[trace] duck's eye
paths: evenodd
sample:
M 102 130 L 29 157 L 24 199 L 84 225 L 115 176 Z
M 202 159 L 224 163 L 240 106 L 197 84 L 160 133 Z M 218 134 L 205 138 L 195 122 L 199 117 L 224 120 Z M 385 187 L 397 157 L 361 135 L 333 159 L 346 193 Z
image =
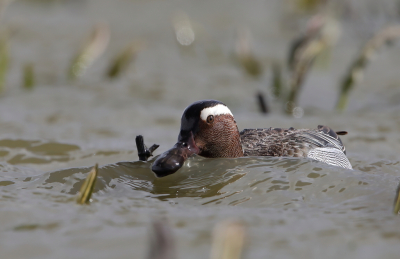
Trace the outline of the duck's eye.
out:
M 213 115 L 209 115 L 207 118 L 207 123 L 211 124 L 211 122 L 212 124 L 214 120 L 214 116 Z

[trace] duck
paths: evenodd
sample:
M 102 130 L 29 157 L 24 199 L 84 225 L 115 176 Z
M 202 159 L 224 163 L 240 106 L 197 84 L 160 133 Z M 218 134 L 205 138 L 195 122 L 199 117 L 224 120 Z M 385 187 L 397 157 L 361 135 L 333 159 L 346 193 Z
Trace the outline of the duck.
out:
M 239 132 L 237 124 L 231 111 L 224 103 L 216 100 L 201 100 L 191 104 L 185 109 L 181 118 L 181 125 L 177 143 L 170 149 L 166 151 L 157 158 L 152 165 L 152 171 L 160 178 L 174 173 L 180 169 L 188 158 L 194 155 L 198 155 L 208 158 L 233 158 L 253 156 L 294 157 L 307 158 L 343 168 L 353 169 L 346 155 L 346 149 L 338 135 L 347 135 L 345 131 L 336 132 L 327 126 L 319 125 L 316 129 L 272 128 L 245 129 Z

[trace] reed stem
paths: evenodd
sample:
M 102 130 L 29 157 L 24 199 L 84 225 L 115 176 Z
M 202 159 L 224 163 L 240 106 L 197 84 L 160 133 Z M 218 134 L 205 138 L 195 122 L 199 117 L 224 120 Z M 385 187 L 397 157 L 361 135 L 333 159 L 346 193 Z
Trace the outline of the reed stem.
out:
M 131 44 L 120 53 L 117 56 L 111 64 L 107 72 L 107 76 L 110 78 L 115 78 L 117 77 L 127 69 L 137 53 L 144 48 L 144 44 L 140 42 L 135 42 Z
M 260 78 L 263 72 L 263 68 L 261 63 L 254 55 L 252 51 L 251 40 L 251 34 L 249 29 L 243 27 L 238 30 L 238 37 L 236 41 L 236 56 L 239 62 L 245 71 L 248 75 L 254 78 Z
M 0 94 L 4 90 L 7 79 L 7 74 L 9 66 L 9 58 L 10 60 L 9 53 L 7 36 L 2 36 L 0 39 Z
M 314 61 L 317 55 L 321 53 L 321 51 L 327 46 L 323 39 L 317 38 L 318 39 L 313 39 L 309 41 L 299 50 L 298 57 L 298 61 L 294 64 L 294 68 L 289 81 L 290 89 L 289 95 L 287 101 L 287 106 L 285 110 L 288 114 L 292 114 L 294 108 L 296 107 L 298 96 L 306 76 Z
M 211 259 L 240 259 L 241 257 L 244 244 L 245 240 L 245 229 L 244 225 L 240 222 L 234 221 L 224 221 L 226 222 L 219 223 L 214 230 L 214 234 L 211 255 Z
M 274 62 L 272 66 L 272 91 L 273 95 L 275 98 L 279 98 L 281 96 L 283 84 L 282 75 L 282 71 L 280 63 Z
M 93 192 L 97 177 L 98 173 L 98 164 L 96 164 L 89 173 L 87 177 L 81 187 L 79 194 L 78 193 L 77 203 L 82 205 L 85 204 L 89 204 L 91 200 L 91 196 Z
M 262 114 L 267 114 L 269 111 L 268 106 L 263 93 L 262 92 L 258 92 L 256 98 L 257 96 L 258 105 L 259 103 L 260 110 Z
M 35 83 L 34 71 L 34 67 L 32 63 L 28 63 L 24 65 L 23 70 L 23 88 L 31 90 L 34 87 Z
M 176 259 L 175 244 L 174 239 L 170 228 L 168 224 L 165 220 L 156 220 L 158 221 L 153 221 L 152 226 L 152 230 L 150 242 L 149 252 L 147 258 L 150 259 Z
M 88 68 L 93 64 L 95 60 L 103 54 L 109 42 L 110 32 L 108 26 L 103 24 L 99 24 L 95 26 L 95 27 L 89 40 L 79 52 L 73 60 L 69 68 L 69 79 L 75 79 L 83 75 Z
M 346 109 L 348 105 L 349 95 L 353 89 L 355 85 L 359 83 L 361 80 L 366 67 L 370 62 L 377 52 L 380 47 L 397 39 L 400 38 L 400 25 L 396 25 L 394 26 L 386 27 L 375 35 L 374 37 L 367 42 L 357 57 L 353 62 L 348 70 L 341 83 L 339 97 L 336 106 L 336 111 L 342 112 Z
M 394 204 L 394 209 L 393 211 L 395 215 L 400 214 L 399 211 L 400 213 L 400 182 L 397 188 Z

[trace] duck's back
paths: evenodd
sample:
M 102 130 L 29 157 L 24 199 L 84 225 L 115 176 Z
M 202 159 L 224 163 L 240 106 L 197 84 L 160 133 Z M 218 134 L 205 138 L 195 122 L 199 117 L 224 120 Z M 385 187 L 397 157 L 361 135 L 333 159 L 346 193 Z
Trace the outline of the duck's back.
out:
M 352 167 L 346 156 L 345 148 L 341 140 L 335 132 L 328 127 L 319 125 L 317 129 L 296 129 L 292 128 L 286 129 L 277 128 L 257 129 L 244 129 L 240 134 L 243 150 L 245 156 L 273 156 L 296 157 L 307 157 L 333 165 L 351 169 Z

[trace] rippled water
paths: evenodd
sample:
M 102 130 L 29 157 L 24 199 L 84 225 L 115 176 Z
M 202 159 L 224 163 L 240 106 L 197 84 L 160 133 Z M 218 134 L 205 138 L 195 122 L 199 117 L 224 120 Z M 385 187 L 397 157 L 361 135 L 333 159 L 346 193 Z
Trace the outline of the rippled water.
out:
M 221 1 L 209 2 L 119 1 L 91 0 L 82 2 L 58 1 L 32 4 L 28 1 L 15 1 L 4 14 L 3 23 L 10 31 L 10 48 L 12 60 L 7 83 L 0 101 L 0 258 L 147 258 L 150 225 L 153 219 L 167 218 L 176 241 L 178 258 L 209 258 L 212 230 L 217 223 L 227 219 L 241 219 L 247 227 L 247 243 L 243 258 L 400 258 L 400 217 L 392 213 L 395 192 L 400 180 L 400 93 L 398 71 L 400 57 L 398 48 L 387 49 L 368 68 L 365 79 L 354 91 L 348 112 L 340 114 L 331 111 L 336 99 L 336 85 L 345 68 L 371 31 L 370 23 L 365 28 L 360 20 L 350 20 L 343 28 L 343 36 L 332 53 L 330 68 L 316 67 L 310 75 L 299 100 L 305 112 L 301 120 L 282 115 L 282 104 L 270 99 L 271 115 L 259 115 L 253 94 L 260 89 L 266 92 L 270 79 L 267 72 L 257 81 L 246 76 L 230 57 L 237 27 L 245 25 L 253 32 L 255 53 L 267 68 L 273 59 L 284 60 L 289 41 L 299 34 L 297 28 L 289 18 L 292 14 L 278 1 L 233 2 L 228 5 Z M 315 128 L 319 123 L 350 134 L 342 137 L 354 170 L 346 170 L 306 159 L 251 157 L 235 159 L 206 159 L 198 156 L 189 159 L 178 173 L 164 178 L 156 178 L 150 169 L 153 159 L 147 162 L 138 161 L 134 140 L 136 135 L 143 134 L 146 144 L 160 143 L 156 156 L 171 147 L 177 138 L 182 110 L 192 102 L 204 98 L 220 99 L 230 107 L 240 128 L 276 127 Z M 109 21 L 112 35 L 110 45 L 104 56 L 77 82 L 68 82 L 65 77 L 65 72 L 71 58 L 96 21 Z M 124 76 L 113 81 L 104 78 L 107 62 L 134 39 L 147 41 L 147 49 L 139 53 L 134 63 Z M 171 20 L 182 9 L 192 20 L 196 34 L 194 45 L 184 50 L 174 38 Z M 77 206 L 75 196 L 94 163 L 99 163 L 99 175 L 91 206 Z M 38 83 L 32 91 L 21 89 L 21 65 L 34 60 Z M 374 20 L 379 26 L 380 16 Z
M 78 257 L 95 255 L 105 257 L 114 255 L 124 258 L 131 254 L 136 258 L 144 257 L 147 250 L 147 228 L 151 218 L 167 217 L 172 225 L 177 239 L 180 257 L 195 251 L 199 258 L 208 256 L 210 233 L 214 224 L 222 219 L 235 218 L 243 220 L 248 227 L 250 239 L 245 257 L 249 258 L 269 256 L 310 257 L 334 258 L 338 256 L 361 258 L 396 258 L 398 254 L 399 227 L 398 216 L 392 215 L 394 193 L 399 181 L 400 162 L 380 160 L 370 163 L 350 159 L 355 166 L 355 171 L 335 167 L 304 159 L 250 157 L 235 159 L 209 159 L 194 157 L 187 161 L 182 169 L 175 174 L 164 178 L 156 178 L 150 169 L 152 160 L 147 162 L 120 162 L 100 167 L 93 202 L 90 206 L 79 206 L 75 204 L 76 195 L 90 168 L 86 167 L 65 169 L 43 173 L 24 167 L 5 162 L 0 164 L 1 175 L 0 179 L 2 236 L 2 254 L 16 257 L 34 253 L 37 257 L 60 255 L 67 258 L 71 253 Z M 76 146 L 58 143 L 41 143 L 37 141 L 1 140 L 1 149 L 15 154 L 15 149 L 33 153 L 20 160 L 30 164 L 34 162 L 33 154 L 43 152 L 42 147 L 53 147 L 54 161 L 75 152 Z

